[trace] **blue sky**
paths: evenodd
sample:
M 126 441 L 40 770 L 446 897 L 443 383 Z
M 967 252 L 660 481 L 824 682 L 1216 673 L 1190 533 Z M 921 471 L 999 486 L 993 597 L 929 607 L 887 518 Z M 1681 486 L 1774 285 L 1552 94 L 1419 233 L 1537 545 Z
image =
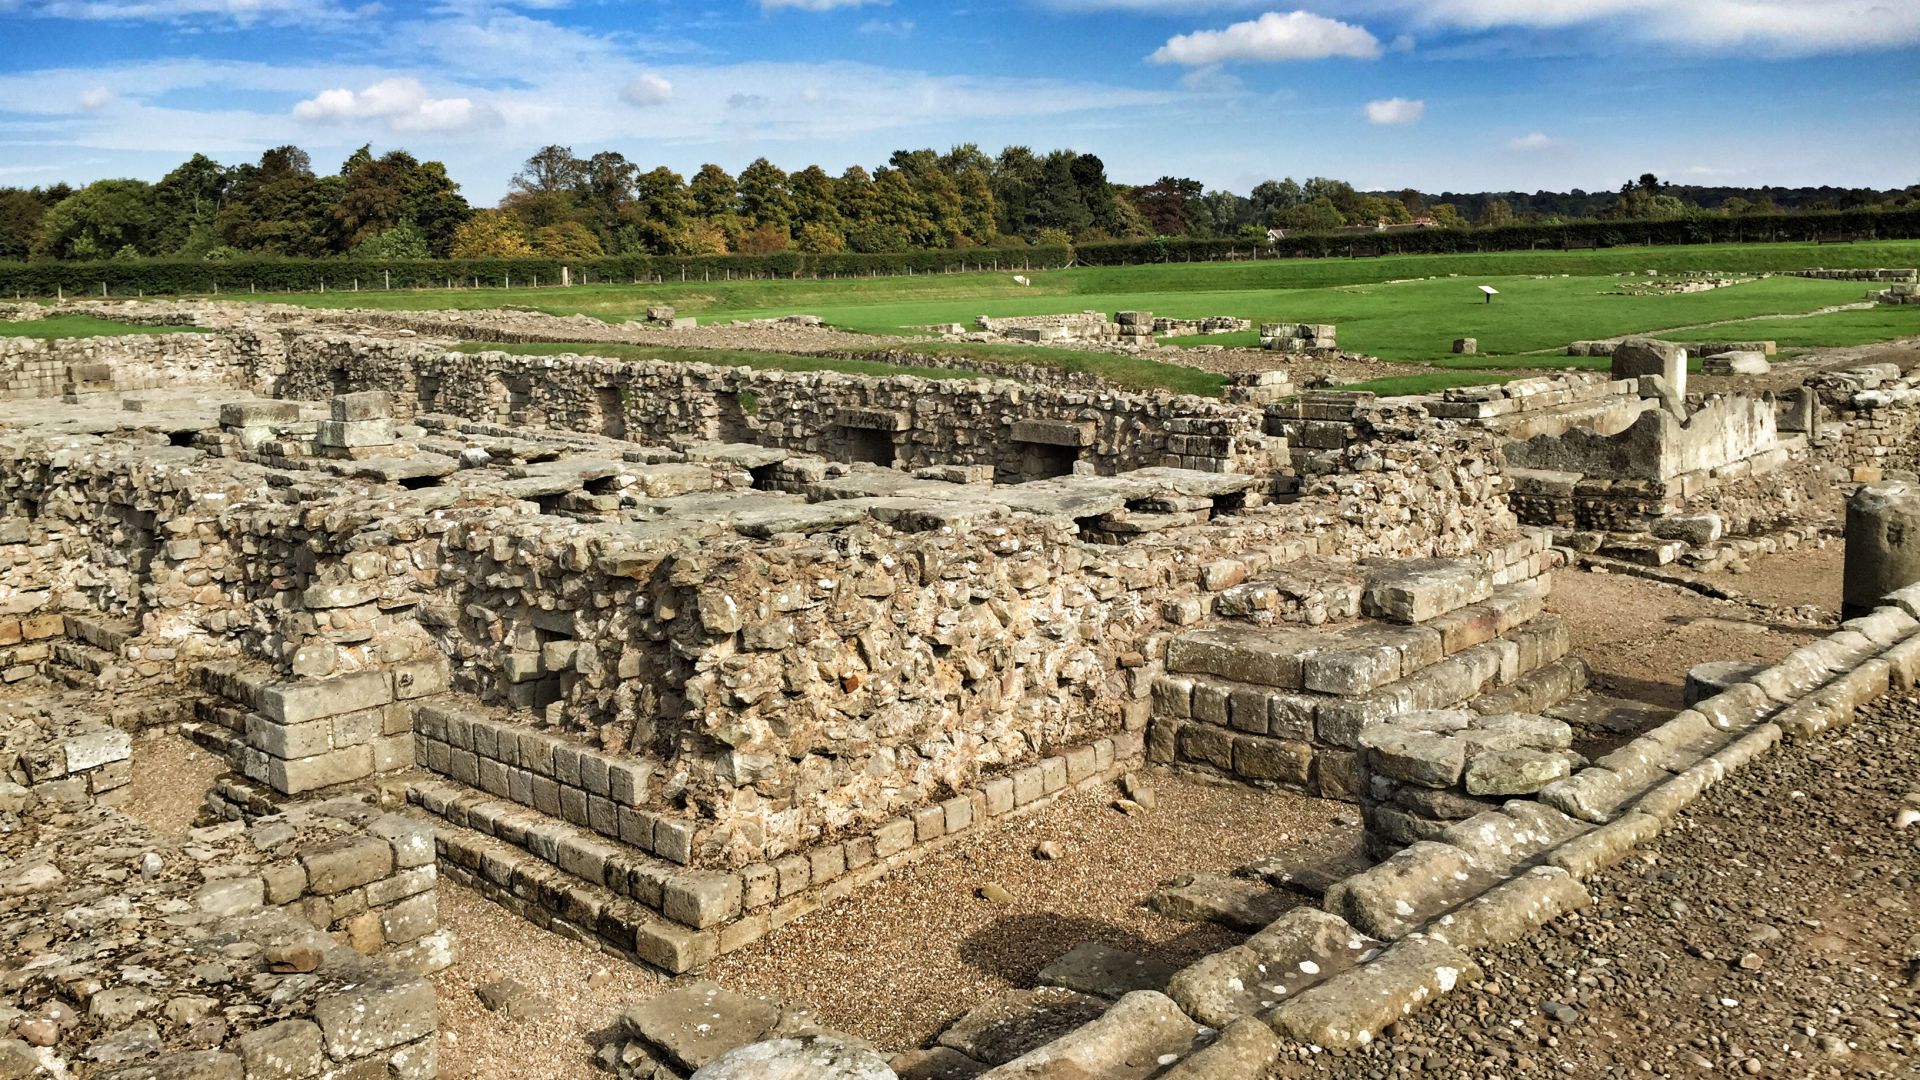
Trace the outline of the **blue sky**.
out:
M 1920 0 L 984 0 L 943 5 L 910 0 L 381 0 L 0 0 L 0 186 L 159 176 L 195 150 L 235 163 L 278 143 L 299 143 L 327 170 L 364 142 L 444 160 L 474 202 L 496 201 L 521 159 L 550 141 L 691 172 L 708 160 L 734 171 L 761 154 L 788 168 L 881 163 L 892 149 L 976 142 L 991 153 L 1011 143 L 1099 153 L 1116 181 L 1143 183 L 1168 173 L 1243 192 L 1262 179 L 1327 174 L 1370 188 L 1442 190 L 1611 188 L 1647 170 L 1682 183 L 1906 186 L 1920 180 Z

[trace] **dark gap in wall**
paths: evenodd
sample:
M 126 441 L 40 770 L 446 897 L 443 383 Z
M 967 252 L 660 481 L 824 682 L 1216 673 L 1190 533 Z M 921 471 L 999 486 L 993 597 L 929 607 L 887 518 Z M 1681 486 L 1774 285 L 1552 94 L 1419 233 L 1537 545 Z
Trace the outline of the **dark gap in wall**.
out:
M 1019 484 L 1039 480 L 1072 475 L 1079 456 L 1079 447 L 1016 441 L 1011 444 L 1015 452 L 1011 460 L 998 463 L 995 470 L 995 482 L 1002 484 Z
M 756 433 L 749 419 L 758 411 L 761 399 L 759 394 L 748 390 L 732 393 L 723 393 L 716 395 L 718 410 L 714 438 L 721 442 L 757 443 Z
M 846 427 L 842 429 L 845 437 L 846 459 L 850 462 L 861 462 L 892 467 L 897 459 L 893 433 L 875 428 Z
M 624 396 L 620 388 L 612 386 L 602 386 L 595 389 L 595 397 L 600 419 L 601 434 L 613 439 L 625 439 L 627 432 L 627 426 L 624 408 Z
M 752 479 L 752 486 L 755 490 L 768 491 L 776 490 L 776 478 L 779 467 L 779 463 L 775 463 L 750 468 L 749 472 Z
M 431 476 L 400 477 L 399 484 L 402 488 L 410 490 L 417 490 L 439 486 L 443 480 L 439 477 Z
M 192 446 L 198 434 L 198 431 L 175 431 L 168 434 L 169 442 L 172 446 L 183 447 Z

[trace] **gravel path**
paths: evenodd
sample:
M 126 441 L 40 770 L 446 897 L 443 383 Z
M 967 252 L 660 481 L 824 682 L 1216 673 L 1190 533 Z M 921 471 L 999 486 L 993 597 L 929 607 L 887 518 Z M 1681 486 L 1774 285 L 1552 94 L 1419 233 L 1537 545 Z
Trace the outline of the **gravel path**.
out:
M 1493 1078 L 1748 1075 L 1799 1078 L 1920 1076 L 1920 825 L 1896 826 L 1901 807 L 1920 807 L 1920 696 L 1906 695 L 1870 705 L 1852 727 L 1808 745 L 1786 746 L 1753 763 L 1694 803 L 1668 833 L 1588 884 L 1596 903 L 1525 941 L 1479 956 L 1488 978 L 1389 1031 L 1385 1039 L 1362 1052 L 1283 1062 L 1278 1077 L 1397 1077 L 1418 1072 L 1442 1078 Z

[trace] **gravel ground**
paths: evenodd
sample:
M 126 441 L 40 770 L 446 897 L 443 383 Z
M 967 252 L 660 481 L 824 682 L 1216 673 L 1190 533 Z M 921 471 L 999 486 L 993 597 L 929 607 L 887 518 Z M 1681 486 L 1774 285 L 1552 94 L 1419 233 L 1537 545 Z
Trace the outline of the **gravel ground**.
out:
M 140 734 L 134 742 L 131 792 L 122 810 L 160 836 L 183 837 L 202 807 L 204 794 L 228 767 L 220 757 L 201 748 L 173 730 L 155 729 Z
M 1003 822 L 709 965 L 700 975 L 742 992 L 767 993 L 816 1010 L 822 1020 L 892 1052 L 920 1046 L 966 1009 L 1001 989 L 1030 986 L 1038 970 L 1082 941 L 1097 940 L 1180 964 L 1234 943 L 1240 936 L 1218 928 L 1176 922 L 1140 907 L 1141 900 L 1159 884 L 1185 872 L 1224 871 L 1292 844 L 1330 852 L 1358 840 L 1357 818 L 1337 804 L 1156 771 L 1157 809 L 1130 817 L 1112 810 L 1112 788 L 1068 796 L 1040 814 Z M 442 885 L 441 916 L 458 937 L 461 960 L 435 980 L 441 993 L 443 1077 L 593 1077 L 589 1058 L 596 1033 L 605 1033 L 623 1005 L 655 995 L 668 983 L 664 976 L 539 931 L 465 889 Z M 533 1023 L 503 1021 L 479 1005 L 472 988 L 505 976 L 543 993 L 556 1007 L 555 1016 Z M 990 880 L 1009 890 L 1014 899 L 1004 906 L 980 898 L 976 892 Z M 1045 839 L 1062 844 L 1062 858 L 1045 862 L 1031 853 Z
M 1685 673 L 1695 664 L 1719 660 L 1775 661 L 1798 646 L 1830 632 L 1838 617 L 1833 611 L 1840 591 L 1842 545 L 1835 541 L 1822 548 L 1804 546 L 1788 553 L 1757 558 L 1747 574 L 1716 574 L 1713 579 L 1748 594 L 1756 603 L 1712 599 L 1685 588 L 1629 575 L 1570 570 L 1557 571 L 1547 610 L 1569 620 L 1573 653 L 1585 659 L 1594 673 L 1594 688 L 1611 695 L 1677 709 L 1682 708 Z M 1822 608 L 1818 619 L 1783 615 L 1779 609 L 1811 604 Z
M 1896 826 L 1902 806 L 1920 806 L 1920 696 L 1904 695 L 1867 706 L 1852 727 L 1810 744 L 1783 747 L 1755 762 L 1693 803 L 1671 831 L 1588 884 L 1595 906 L 1557 922 L 1531 939 L 1478 956 L 1488 980 L 1444 998 L 1434 1010 L 1403 1022 L 1366 1051 L 1283 1062 L 1277 1077 L 1394 1077 L 1420 1072 L 1437 1077 L 1506 1080 L 1552 1076 L 1585 1077 L 1747 1075 L 1789 1077 L 1920 1077 L 1920 825 Z

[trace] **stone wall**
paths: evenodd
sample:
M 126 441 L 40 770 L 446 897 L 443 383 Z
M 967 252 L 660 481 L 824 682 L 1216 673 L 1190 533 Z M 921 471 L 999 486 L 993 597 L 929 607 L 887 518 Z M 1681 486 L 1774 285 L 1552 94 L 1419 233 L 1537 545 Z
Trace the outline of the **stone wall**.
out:
M 272 357 L 278 346 L 277 336 L 241 333 L 170 333 L 43 340 L 23 337 L 0 337 L 0 399 L 56 398 L 69 388 L 86 391 L 245 386 L 262 365 L 277 366 Z
M 1740 396 L 1712 398 L 1683 421 L 1665 410 L 1645 410 L 1627 428 L 1612 436 L 1581 429 L 1570 430 L 1558 436 L 1539 435 L 1507 445 L 1504 452 L 1508 463 L 1517 468 L 1578 473 L 1585 476 L 1664 482 L 1684 474 L 1710 471 L 1774 451 L 1779 443 L 1775 407 L 1770 400 Z
M 1162 464 L 1217 472 L 1272 473 L 1281 447 L 1262 436 L 1258 411 L 1194 397 L 1026 386 L 1005 382 L 854 377 L 830 373 L 796 373 L 668 362 L 648 363 L 575 356 L 547 357 L 451 353 L 421 344 L 307 334 L 292 340 L 278 396 L 313 399 L 358 390 L 387 390 L 402 414 L 434 412 L 498 424 L 571 430 L 657 444 L 677 439 L 748 443 L 910 470 L 939 465 L 991 465 L 998 477 L 1010 481 L 1085 471 L 1102 475 Z

